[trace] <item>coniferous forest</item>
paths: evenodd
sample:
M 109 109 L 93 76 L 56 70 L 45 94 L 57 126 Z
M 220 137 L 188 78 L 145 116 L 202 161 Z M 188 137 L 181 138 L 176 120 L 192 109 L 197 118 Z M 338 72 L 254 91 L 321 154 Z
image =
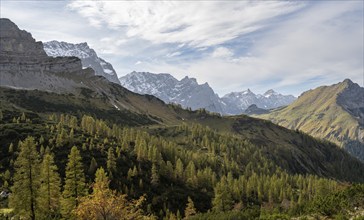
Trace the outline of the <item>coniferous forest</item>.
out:
M 1 183 L 3 192 L 11 192 L 10 196 L 1 198 L 2 213 L 3 217 L 21 217 L 27 219 L 258 219 L 289 219 L 295 217 L 324 217 L 344 219 L 348 216 L 355 216 L 355 209 L 363 205 L 364 185 L 360 184 L 363 180 L 363 166 L 352 164 L 333 164 L 331 168 L 336 174 L 330 177 L 288 168 L 273 157 L 262 148 L 236 134 L 218 131 L 197 123 L 183 123 L 173 126 L 163 126 L 155 125 L 136 127 L 113 123 L 87 115 L 72 115 L 60 113 L 38 115 L 33 113 L 1 111 L 1 170 Z M 307 144 L 330 144 L 314 140 L 307 140 Z M 344 177 L 341 173 L 351 173 Z M 307 139 L 311 138 L 300 134 Z

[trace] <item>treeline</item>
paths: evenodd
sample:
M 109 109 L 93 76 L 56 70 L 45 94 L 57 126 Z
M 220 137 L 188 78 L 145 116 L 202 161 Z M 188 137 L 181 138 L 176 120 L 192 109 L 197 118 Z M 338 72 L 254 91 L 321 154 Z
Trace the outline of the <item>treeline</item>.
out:
M 335 181 L 311 175 L 293 174 L 282 169 L 256 146 L 237 136 L 229 134 L 222 134 L 197 124 L 183 124 L 175 127 L 133 128 L 108 123 L 86 115 L 79 119 L 75 116 L 52 114 L 40 124 L 32 124 L 32 120 L 23 115 L 8 124 L 13 129 L 36 126 L 38 131 L 17 143 L 7 145 L 8 151 L 2 161 L 3 173 L 1 182 L 3 188 L 10 188 L 9 207 L 13 208 L 16 215 L 40 219 L 81 216 L 96 214 L 82 211 L 83 207 L 88 209 L 96 204 L 89 200 L 104 199 L 113 205 L 116 200 L 122 207 L 120 213 L 143 216 L 149 218 L 156 217 L 170 219 L 179 219 L 210 211 L 217 213 L 242 212 L 251 207 L 257 207 L 269 213 L 275 210 L 296 215 L 303 212 L 309 202 L 341 189 L 345 186 Z M 130 207 L 137 204 L 139 208 L 135 210 Z M 97 194 L 100 190 L 96 186 L 101 187 L 103 193 Z

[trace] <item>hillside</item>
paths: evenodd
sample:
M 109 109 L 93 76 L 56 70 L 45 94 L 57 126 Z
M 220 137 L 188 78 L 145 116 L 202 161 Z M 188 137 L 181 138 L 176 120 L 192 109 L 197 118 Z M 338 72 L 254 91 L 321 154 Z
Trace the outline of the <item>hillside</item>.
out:
M 364 158 L 364 95 L 364 88 L 347 79 L 342 82 L 329 86 L 323 86 L 303 93 L 297 100 L 287 107 L 273 111 L 268 114 L 255 116 L 270 120 L 282 126 L 292 129 L 298 129 L 315 137 L 328 140 L 335 143 L 348 151 L 348 152 L 364 161 Z

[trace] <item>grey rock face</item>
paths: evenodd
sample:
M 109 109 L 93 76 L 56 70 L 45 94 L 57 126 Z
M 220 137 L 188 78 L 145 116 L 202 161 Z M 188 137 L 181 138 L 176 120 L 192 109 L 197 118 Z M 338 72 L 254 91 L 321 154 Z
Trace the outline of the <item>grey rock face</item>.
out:
M 241 92 L 233 92 L 228 94 L 221 98 L 217 95 L 207 83 L 200 85 L 196 82 L 196 79 L 186 77 L 179 81 L 169 74 L 157 74 L 146 72 L 133 72 L 125 76 L 119 78 L 121 85 L 134 92 L 141 94 L 148 94 L 153 95 L 161 99 L 167 103 L 175 103 L 180 104 L 185 108 L 189 107 L 193 110 L 200 108 L 204 108 L 212 112 L 216 112 L 226 115 L 230 115 L 243 114 L 245 109 L 247 109 L 250 105 L 255 104 L 260 108 L 267 109 L 288 105 L 296 99 L 294 96 L 289 95 L 287 96 L 279 94 L 272 90 L 269 90 L 262 95 L 257 95 L 249 90 Z
M 174 103 L 181 104 L 185 108 L 189 107 L 193 110 L 204 108 L 212 112 L 223 113 L 221 101 L 217 95 L 207 83 L 201 85 L 197 83 L 196 79 L 186 77 L 179 81 L 169 74 L 155 74 L 147 72 L 133 72 L 125 76 L 119 78 L 121 85 L 130 90 L 137 93 L 154 95 L 167 103 Z
M 101 58 L 97 56 L 96 52 L 91 48 L 89 47 L 87 43 L 71 44 L 72 43 L 54 41 L 44 42 L 44 49 L 49 56 L 56 57 L 64 57 L 73 56 L 77 57 L 81 60 L 83 68 L 89 67 L 94 70 L 96 75 L 100 75 L 104 77 L 110 81 L 115 83 L 120 84 L 119 79 L 118 81 L 117 75 L 112 65 Z
M 349 79 L 345 79 L 342 84 L 345 85 L 345 89 L 338 95 L 337 99 L 337 103 L 350 114 L 355 118 L 356 118 L 361 126 L 364 126 L 364 88 L 359 86 L 358 84 L 354 83 Z
M 23 30 L 20 30 L 17 25 L 8 19 L 4 18 L 0 18 L 0 55 L 10 57 L 39 57 L 43 58 L 48 57 L 44 51 L 42 42 L 37 42 L 33 39 L 31 34 Z
M 1 29 L 0 36 L 0 40 L 1 44 L 0 49 L 0 86 L 4 86 L 22 89 L 37 89 L 50 91 L 59 93 L 66 92 L 71 92 L 77 87 L 83 87 L 82 83 L 74 79 L 79 75 L 91 71 L 89 70 L 82 70 L 82 67 L 80 59 L 73 57 L 62 57 L 56 58 L 48 57 L 44 50 L 41 42 L 36 42 L 28 32 L 21 30 L 12 22 L 8 19 L 0 18 L 0 25 Z

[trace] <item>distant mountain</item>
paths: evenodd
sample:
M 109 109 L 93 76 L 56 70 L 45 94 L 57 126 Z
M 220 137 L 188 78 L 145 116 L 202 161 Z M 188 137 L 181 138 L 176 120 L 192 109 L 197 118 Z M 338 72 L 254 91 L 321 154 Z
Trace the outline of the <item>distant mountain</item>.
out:
M 271 109 L 287 105 L 293 102 L 296 98 L 291 95 L 283 95 L 278 93 L 271 89 L 266 92 L 262 95 L 258 94 L 254 94 L 249 88 L 248 90 L 240 92 L 235 92 L 229 93 L 222 97 L 222 101 L 226 104 L 224 109 L 226 114 L 236 115 L 237 114 L 241 114 L 250 106 L 254 104 L 259 108 L 264 109 Z
M 324 86 L 305 92 L 294 102 L 290 105 L 284 108 L 275 110 L 268 114 L 257 116 L 259 117 L 271 120 L 274 122 L 291 129 L 299 129 L 313 136 L 331 141 L 343 147 L 354 156 L 364 160 L 364 88 L 348 79 L 342 82 L 329 86 Z
M 115 83 L 120 84 L 119 79 L 118 81 L 117 75 L 112 65 L 101 58 L 97 56 L 96 52 L 85 43 L 74 44 L 65 42 L 53 41 L 43 43 L 45 52 L 50 56 L 55 57 L 64 57 L 73 56 L 77 57 L 81 59 L 82 65 L 84 68 L 89 67 L 95 70 L 95 74 L 103 76 L 111 82 Z
M 290 104 L 291 102 L 295 100 L 295 97 L 290 95 L 281 95 L 272 90 L 268 90 L 264 95 L 257 95 L 249 90 L 242 92 L 233 92 L 226 95 L 222 98 L 219 97 L 207 83 L 201 85 L 196 82 L 196 79 L 186 77 L 179 81 L 170 74 L 157 74 L 146 72 L 134 72 L 120 78 L 119 78 L 121 85 L 134 92 L 141 94 L 148 94 L 153 95 L 161 99 L 167 103 L 175 103 L 180 104 L 185 108 L 189 107 L 193 110 L 204 108 L 212 112 L 216 112 L 226 115 L 230 115 L 243 114 L 245 109 L 247 109 L 250 105 L 255 104 L 260 108 L 267 109 L 274 108 Z
M 212 112 L 223 113 L 222 105 L 223 104 L 218 96 L 207 83 L 203 84 L 198 84 L 196 80 L 197 79 L 186 77 L 179 81 L 169 74 L 157 74 L 146 72 L 135 72 L 135 71 L 120 78 L 119 79 L 122 86 L 134 92 L 141 94 L 148 94 L 153 95 L 161 99 L 167 103 L 175 103 L 179 104 L 185 108 L 189 107 L 193 110 L 204 108 Z

